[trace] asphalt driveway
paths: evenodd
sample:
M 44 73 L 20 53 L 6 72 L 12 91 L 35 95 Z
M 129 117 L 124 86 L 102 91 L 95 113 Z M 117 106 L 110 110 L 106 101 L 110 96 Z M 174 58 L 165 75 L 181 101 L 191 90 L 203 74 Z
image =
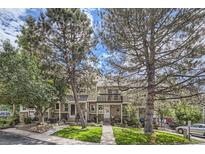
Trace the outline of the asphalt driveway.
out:
M 0 145 L 56 145 L 53 143 L 39 140 L 26 137 L 25 137 L 18 135 L 10 133 L 0 131 Z

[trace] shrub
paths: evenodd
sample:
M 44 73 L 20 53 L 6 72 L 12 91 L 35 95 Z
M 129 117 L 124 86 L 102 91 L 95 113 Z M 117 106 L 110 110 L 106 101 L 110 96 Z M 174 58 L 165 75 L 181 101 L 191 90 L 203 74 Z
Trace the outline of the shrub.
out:
M 139 128 L 140 127 L 140 123 L 138 119 L 132 118 L 131 119 L 127 119 L 123 120 L 123 122 L 125 125 L 126 126 L 136 127 Z
M 98 127 L 102 127 L 102 124 L 90 123 L 89 123 L 86 125 L 91 126 Z
M 11 116 L 7 118 L 0 118 L 0 128 L 7 128 L 12 126 L 16 124 L 16 120 L 18 120 L 13 116 Z
M 32 119 L 29 117 L 25 118 L 24 119 L 24 123 L 27 124 L 31 124 L 32 123 Z
M 150 137 L 150 143 L 152 144 L 156 144 L 156 140 L 157 138 L 156 133 L 152 133 Z
M 6 124 L 7 121 L 6 118 L 0 118 L 0 124 L 2 127 L 5 123 Z

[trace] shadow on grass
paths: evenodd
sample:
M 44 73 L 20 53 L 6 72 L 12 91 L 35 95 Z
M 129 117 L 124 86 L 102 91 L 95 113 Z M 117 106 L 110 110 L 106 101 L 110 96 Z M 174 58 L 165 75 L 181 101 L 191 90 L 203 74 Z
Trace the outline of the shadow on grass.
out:
M 153 140 L 152 136 L 150 135 L 144 134 L 143 129 L 131 128 L 127 128 L 113 127 L 113 130 L 115 138 L 117 144 L 122 145 L 137 145 L 135 144 L 142 145 L 153 144 L 151 140 Z M 199 143 L 198 141 L 194 140 L 189 141 L 189 140 L 183 137 L 177 135 L 164 132 L 157 131 L 154 133 L 155 139 L 155 144 L 164 144 L 168 145 L 179 144 L 194 144 Z
M 100 143 L 102 134 L 102 129 L 103 128 L 99 127 L 90 126 L 84 129 L 80 129 L 82 128 L 79 126 L 71 126 L 67 128 L 66 128 L 55 133 L 53 135 L 66 138 L 79 140 L 84 141 L 91 142 Z

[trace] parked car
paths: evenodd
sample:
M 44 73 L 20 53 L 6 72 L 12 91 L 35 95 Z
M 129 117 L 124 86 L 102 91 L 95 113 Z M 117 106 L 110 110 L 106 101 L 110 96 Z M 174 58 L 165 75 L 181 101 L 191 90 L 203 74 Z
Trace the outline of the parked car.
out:
M 190 128 L 190 134 L 194 136 L 194 135 L 198 136 L 205 137 L 205 124 L 193 124 Z M 188 126 L 180 126 L 176 128 L 176 132 L 180 134 L 183 134 L 186 129 L 188 132 Z
M 10 112 L 8 111 L 0 111 L 0 117 L 9 117 L 10 116 Z

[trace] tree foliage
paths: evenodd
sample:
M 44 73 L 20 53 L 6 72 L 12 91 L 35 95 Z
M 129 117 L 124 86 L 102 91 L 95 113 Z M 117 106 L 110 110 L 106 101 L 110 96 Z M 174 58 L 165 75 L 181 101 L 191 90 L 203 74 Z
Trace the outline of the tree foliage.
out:
M 185 124 L 188 124 L 188 121 L 192 121 L 190 122 L 195 123 L 201 122 L 200 121 L 202 118 L 202 113 L 199 107 L 186 104 L 187 103 L 179 103 L 176 108 L 175 112 L 176 118 L 177 119 L 179 123 L 184 124 L 185 121 Z
M 10 104 L 20 104 L 26 107 L 30 107 L 35 108 L 38 114 L 42 117 L 48 108 L 50 108 L 54 102 L 55 94 L 55 88 L 53 87 L 53 83 L 46 79 L 42 76 L 39 64 L 37 57 L 28 54 L 22 50 L 17 50 L 12 47 L 8 42 L 4 42 L 4 49 L 0 55 L 0 63 L 1 71 L 0 82 L 2 87 L 0 93 L 0 100 L 5 103 Z M 42 120 L 44 119 L 39 119 Z
M 100 14 L 102 15 L 101 26 L 100 32 L 101 40 L 105 45 L 109 51 L 110 55 L 109 62 L 112 66 L 116 81 L 118 81 L 120 87 L 126 87 L 125 90 L 129 89 L 146 90 L 147 96 L 145 126 L 145 133 L 152 133 L 152 128 L 154 108 L 154 104 L 155 100 L 161 100 L 162 95 L 164 99 L 179 99 L 183 97 L 194 96 L 198 95 L 199 91 L 193 88 L 198 86 L 204 76 L 204 72 L 202 56 L 204 53 L 204 21 L 205 13 L 204 9 L 103 9 Z M 181 89 L 189 89 L 189 96 L 185 96 L 181 93 Z
M 43 13 L 42 13 L 38 21 L 34 21 L 34 19 L 30 17 L 27 21 L 27 24 L 23 27 L 21 36 L 19 36 L 19 41 L 22 47 L 27 50 L 42 57 L 44 63 L 50 61 L 53 68 L 48 69 L 47 72 L 52 72 L 51 78 L 55 81 L 54 82 L 58 89 L 59 97 L 60 99 L 63 89 L 65 91 L 64 84 L 72 90 L 75 102 L 76 102 L 77 110 L 80 116 L 81 120 L 82 127 L 85 127 L 85 122 L 84 117 L 78 102 L 78 91 L 81 87 L 79 86 L 86 86 L 91 85 L 93 81 L 93 77 L 92 72 L 96 70 L 93 69 L 93 62 L 96 60 L 94 59 L 91 51 L 94 46 L 94 42 L 92 36 L 93 32 L 90 21 L 86 14 L 79 9 L 48 9 Z M 29 36 L 29 32 L 33 30 L 33 34 Z

